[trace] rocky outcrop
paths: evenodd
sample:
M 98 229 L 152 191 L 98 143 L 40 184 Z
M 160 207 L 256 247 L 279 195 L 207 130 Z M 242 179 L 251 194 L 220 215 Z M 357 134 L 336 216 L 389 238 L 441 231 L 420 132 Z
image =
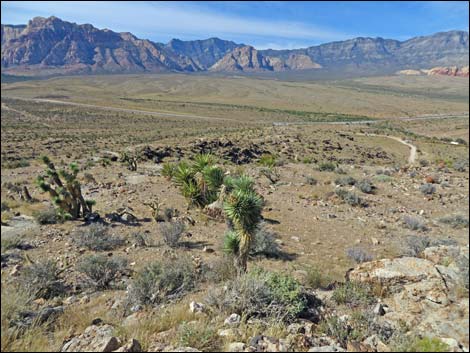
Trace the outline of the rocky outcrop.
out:
M 258 50 L 250 46 L 243 46 L 235 49 L 224 57 L 210 68 L 211 71 L 220 71 L 231 72 L 242 71 L 246 72 L 255 71 L 273 71 L 273 65 L 269 59 L 261 54 Z
M 66 22 L 54 17 L 45 18 L 37 17 L 30 21 L 21 33 L 11 36 L 4 43 L 2 34 L 2 49 L 1 64 L 2 68 L 24 67 L 72 72 L 149 72 L 170 70 L 181 71 L 195 71 L 199 69 L 190 58 L 175 54 L 165 50 L 163 45 L 140 39 L 129 33 L 117 33 L 106 29 L 100 30 L 89 24 L 78 25 L 74 23 Z
M 446 76 L 463 77 L 469 77 L 469 66 L 464 67 L 460 68 L 455 66 L 451 67 L 436 67 L 425 71 L 429 76 L 442 75 Z
M 349 273 L 350 280 L 370 283 L 375 287 L 381 289 L 386 295 L 383 301 L 390 309 L 382 318 L 398 325 L 400 321 L 407 322 L 416 332 L 426 335 L 430 335 L 446 339 L 451 338 L 463 344 L 468 348 L 469 342 L 469 310 L 468 299 L 461 296 L 462 290 L 468 286 L 468 271 L 469 251 L 468 247 L 462 248 L 451 246 L 440 246 L 426 249 L 423 254 L 423 258 L 406 257 L 393 259 L 387 259 L 365 263 L 359 266 Z
M 390 39 L 362 37 L 292 50 L 257 50 L 250 46 L 214 38 L 192 41 L 171 40 L 167 45 L 137 38 L 130 33 L 117 33 L 107 29 L 100 30 L 89 24 L 80 25 L 64 21 L 54 17 L 45 18 L 35 17 L 25 26 L 2 25 L 2 51 L 1 64 L 3 73 L 43 72 L 48 73 L 106 73 L 175 71 L 190 72 L 207 70 L 233 72 L 271 72 L 307 70 L 311 69 L 354 70 L 363 69 L 368 72 L 391 73 L 401 69 L 420 69 L 424 67 L 447 67 L 451 65 L 460 67 L 468 64 L 469 53 L 468 32 L 454 31 L 439 33 L 433 35 L 413 38 L 402 42 Z M 461 71 L 455 75 L 466 75 Z
M 112 325 L 97 323 L 96 325 L 92 325 L 86 328 L 84 332 L 79 336 L 73 337 L 65 342 L 61 348 L 61 352 L 141 352 L 142 350 L 140 343 L 134 339 L 124 343 L 119 338 L 114 335 L 115 328 Z

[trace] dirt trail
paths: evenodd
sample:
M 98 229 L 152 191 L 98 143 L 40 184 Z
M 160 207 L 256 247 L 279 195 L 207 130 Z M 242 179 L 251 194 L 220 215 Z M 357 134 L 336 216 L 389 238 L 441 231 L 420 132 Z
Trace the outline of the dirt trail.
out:
M 414 145 L 398 137 L 394 136 L 375 134 L 369 133 L 371 134 L 358 134 L 356 135 L 365 136 L 382 137 L 392 139 L 405 145 L 410 148 L 410 153 L 408 159 L 408 163 L 412 165 L 413 164 L 415 163 L 417 156 L 417 147 Z

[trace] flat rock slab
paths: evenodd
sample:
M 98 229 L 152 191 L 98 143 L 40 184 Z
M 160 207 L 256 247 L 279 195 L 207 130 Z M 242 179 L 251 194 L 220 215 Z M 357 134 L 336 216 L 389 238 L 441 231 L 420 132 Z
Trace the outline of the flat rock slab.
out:
M 19 216 L 16 216 L 8 221 L 8 226 L 1 226 L 1 237 L 7 237 L 19 235 L 22 235 L 34 229 L 39 228 L 39 226 L 36 222 L 34 218 L 28 216 L 23 215 Z

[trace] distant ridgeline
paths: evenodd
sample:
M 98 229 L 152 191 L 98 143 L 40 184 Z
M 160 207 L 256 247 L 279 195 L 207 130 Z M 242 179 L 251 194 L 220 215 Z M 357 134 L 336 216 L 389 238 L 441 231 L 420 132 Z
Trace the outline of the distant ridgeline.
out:
M 469 49 L 468 32 L 460 31 L 443 32 L 428 36 L 417 37 L 404 41 L 379 38 L 357 38 L 298 49 L 290 50 L 258 50 L 251 46 L 214 38 L 204 40 L 186 41 L 175 39 L 166 44 L 140 39 L 128 32 L 119 33 L 106 29 L 100 30 L 89 24 L 80 25 L 64 21 L 55 17 L 44 18 L 37 17 L 29 21 L 27 25 L 1 25 L 1 41 L 2 49 L 1 62 L 2 74 L 26 74 L 31 75 L 105 73 L 186 72 L 231 72 L 235 73 L 292 72 L 305 70 L 330 72 L 358 70 L 365 73 L 369 71 L 375 74 L 388 73 L 405 70 L 413 74 L 445 74 L 455 76 L 468 76 Z M 421 72 L 424 68 L 431 71 L 425 73 Z

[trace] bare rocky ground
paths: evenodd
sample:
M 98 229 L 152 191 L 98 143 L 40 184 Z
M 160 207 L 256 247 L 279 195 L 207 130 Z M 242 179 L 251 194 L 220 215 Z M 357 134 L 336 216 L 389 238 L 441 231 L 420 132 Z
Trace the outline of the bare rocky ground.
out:
M 417 122 L 392 126 L 293 126 L 254 128 L 201 138 L 190 136 L 163 140 L 154 144 L 131 145 L 128 150 L 139 158 L 137 170 L 132 172 L 117 160 L 120 150 L 105 144 L 83 158 L 76 158 L 72 145 L 50 144 L 48 150 L 59 168 L 77 160 L 81 170 L 79 177 L 85 198 L 96 200 L 92 210 L 98 213 L 107 230 L 101 234 L 111 245 L 92 248 L 79 240 L 93 228 L 97 219 L 69 221 L 56 224 L 37 224 L 38 215 L 51 207 L 52 201 L 36 187 L 34 180 L 44 170 L 39 161 L 32 159 L 28 166 L 2 170 L 2 350 L 106 351 L 414 351 L 432 349 L 443 351 L 468 351 L 468 239 L 469 195 L 468 148 L 464 141 L 456 144 L 438 138 L 435 129 L 427 138 L 425 125 L 421 131 Z M 233 175 L 244 173 L 255 179 L 256 190 L 264 199 L 263 220 L 268 246 L 263 254 L 253 254 L 249 262 L 249 271 L 259 268 L 291 276 L 296 284 L 281 290 L 301 292 L 306 304 L 302 312 L 287 320 L 265 314 L 263 307 L 249 313 L 227 304 L 227 291 L 254 307 L 253 298 L 260 294 L 247 283 L 270 283 L 251 274 L 237 280 L 223 250 L 223 240 L 227 225 L 202 209 L 191 207 L 175 185 L 162 174 L 165 164 L 193 158 L 199 153 L 212 153 L 223 168 Z M 139 302 L 133 290 L 142 270 L 152 263 L 170 263 L 179 277 L 180 260 L 187 260 L 195 274 L 188 285 L 169 295 L 163 287 L 153 293 L 152 305 Z M 94 263 L 91 272 L 98 274 L 91 282 L 82 262 L 95 253 L 115 263 L 116 269 L 106 268 L 100 272 L 102 264 Z M 178 222 L 186 224 L 176 245 L 164 240 L 162 225 Z M 153 201 L 160 203 L 161 214 L 167 208 L 177 209 L 166 220 L 154 221 L 151 208 L 144 204 Z M 410 148 L 393 137 L 417 147 L 416 161 L 410 165 Z M 23 186 L 28 188 L 32 200 L 27 200 Z M 5 141 L 2 133 L 2 142 L 14 146 L 17 140 Z M 266 161 L 265 155 L 275 155 L 274 162 Z M 369 181 L 370 190 L 361 185 L 363 180 Z M 55 267 L 39 266 L 51 260 Z M 280 307 L 281 312 L 287 312 L 291 307 Z M 446 123 L 441 123 L 444 137 Z

